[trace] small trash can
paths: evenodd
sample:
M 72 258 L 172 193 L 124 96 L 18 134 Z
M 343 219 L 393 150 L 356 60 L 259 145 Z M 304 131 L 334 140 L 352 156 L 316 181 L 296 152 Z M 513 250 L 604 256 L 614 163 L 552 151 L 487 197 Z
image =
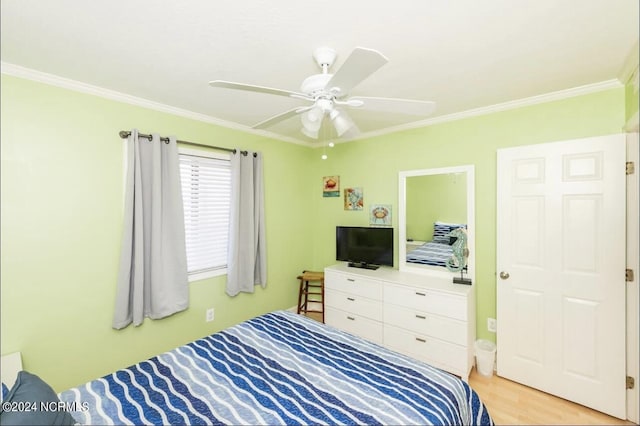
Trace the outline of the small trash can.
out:
M 476 367 L 479 374 L 483 376 L 490 377 L 493 375 L 494 361 L 495 363 L 496 346 L 493 342 L 486 340 L 477 340 L 475 343 Z

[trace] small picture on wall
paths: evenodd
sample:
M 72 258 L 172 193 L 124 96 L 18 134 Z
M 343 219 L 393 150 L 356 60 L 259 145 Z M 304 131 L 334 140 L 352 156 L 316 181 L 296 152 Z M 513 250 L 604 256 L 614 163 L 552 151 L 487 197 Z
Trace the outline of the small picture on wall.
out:
M 339 185 L 340 180 L 339 176 L 324 176 L 323 179 L 323 197 L 339 197 L 340 193 L 340 183 Z
M 373 204 L 370 208 L 370 224 L 373 225 L 392 226 L 391 218 L 392 206 L 388 204 Z
M 362 188 L 346 188 L 344 191 L 344 210 L 363 210 L 363 193 Z

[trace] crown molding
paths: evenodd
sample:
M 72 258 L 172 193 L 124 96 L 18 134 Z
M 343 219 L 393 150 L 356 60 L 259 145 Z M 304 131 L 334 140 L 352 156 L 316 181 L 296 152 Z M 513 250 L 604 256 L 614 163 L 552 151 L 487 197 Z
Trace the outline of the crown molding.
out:
M 5 62 L 0 62 L 0 73 L 27 79 L 75 91 L 187 118 L 236 130 L 251 134 L 305 146 L 317 148 L 322 148 L 325 144 L 308 142 L 263 130 L 257 130 L 250 127 L 152 101 L 111 90 L 35 70 Z M 516 100 L 468 110 L 387 128 L 381 130 L 364 133 L 355 138 L 347 140 L 332 141 L 337 144 L 379 136 L 402 131 L 499 112 L 552 101 L 560 100 L 610 89 L 623 87 L 619 79 L 613 79 L 605 81 Z
M 111 100 L 162 112 L 190 119 L 265 137 L 302 145 L 310 145 L 309 143 L 290 138 L 267 131 L 254 129 L 250 127 L 212 117 L 207 115 L 175 107 L 138 97 L 69 79 L 2 61 L 0 65 L 0 73 L 26 79 L 66 89 L 96 96 Z
M 388 133 L 430 126 L 436 124 L 459 120 L 524 107 L 548 102 L 555 101 L 611 89 L 624 87 L 618 79 L 612 79 L 601 82 L 553 92 L 521 99 L 468 110 L 456 113 L 439 116 L 424 120 L 409 123 L 378 131 L 371 132 L 361 135 L 359 139 L 378 136 Z

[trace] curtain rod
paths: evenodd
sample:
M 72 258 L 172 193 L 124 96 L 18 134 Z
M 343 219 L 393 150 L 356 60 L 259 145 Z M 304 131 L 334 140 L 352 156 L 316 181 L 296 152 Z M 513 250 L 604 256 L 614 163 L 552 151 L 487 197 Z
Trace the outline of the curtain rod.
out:
M 235 154 L 238 150 L 228 148 L 208 145 L 200 143 L 185 141 L 181 140 L 177 140 L 177 143 L 206 147 L 225 151 L 230 152 Z M 127 138 L 131 135 L 131 131 L 123 130 L 119 132 L 119 136 L 123 139 Z M 152 139 L 152 135 L 148 134 L 138 133 L 138 136 L 150 140 Z M 166 143 L 170 142 L 168 137 L 161 137 L 160 140 Z M 248 152 L 246 151 L 241 151 L 242 154 L 246 156 Z

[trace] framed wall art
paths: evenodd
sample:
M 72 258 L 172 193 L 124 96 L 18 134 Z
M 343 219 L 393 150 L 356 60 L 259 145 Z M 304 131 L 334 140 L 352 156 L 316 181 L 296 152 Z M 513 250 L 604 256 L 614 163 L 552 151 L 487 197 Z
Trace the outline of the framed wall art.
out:
M 364 203 L 363 202 L 363 193 L 362 188 L 346 188 L 344 191 L 344 210 L 363 210 Z
M 372 225 L 391 226 L 392 224 L 391 219 L 392 221 L 392 206 L 389 204 L 372 204 L 370 207 L 370 224 Z
M 340 193 L 340 176 L 324 176 L 323 179 L 323 197 L 339 197 Z

